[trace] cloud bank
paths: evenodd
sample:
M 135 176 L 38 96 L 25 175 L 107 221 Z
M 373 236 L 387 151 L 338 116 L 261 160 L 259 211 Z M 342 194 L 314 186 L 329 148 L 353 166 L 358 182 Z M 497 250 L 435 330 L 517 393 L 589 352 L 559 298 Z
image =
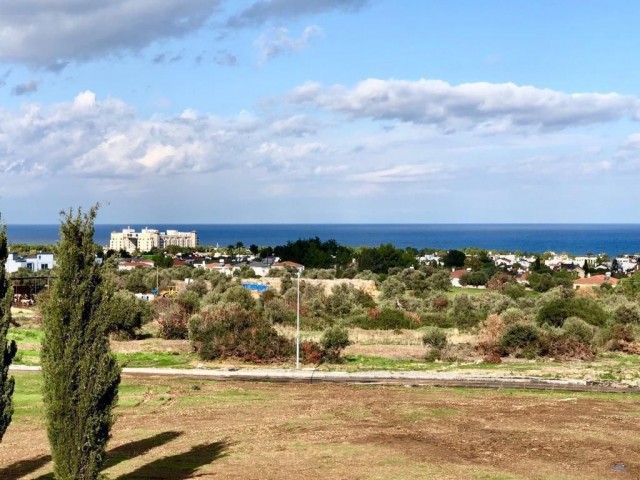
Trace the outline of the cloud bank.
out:
M 44 2 L 40 0 L 3 0 L 0 4 L 0 61 L 25 64 L 33 67 L 60 70 L 71 61 L 82 62 L 123 51 L 137 51 L 160 39 L 178 37 L 202 27 L 215 12 L 219 5 L 219 0 L 109 0 L 98 2 L 79 0 L 57 0 Z
M 350 88 L 340 85 L 325 87 L 316 83 L 309 83 L 295 89 L 290 96 L 294 104 L 310 104 L 325 110 L 345 114 L 352 118 L 367 118 L 377 120 L 393 120 L 418 124 L 436 125 L 446 130 L 479 129 L 491 133 L 499 133 L 516 127 L 524 127 L 544 129 L 559 129 L 627 119 L 638 120 L 640 116 L 640 101 L 637 97 L 612 93 L 567 93 L 510 83 L 501 84 L 482 82 L 452 85 L 444 81 L 423 79 L 415 81 L 367 79 Z
M 280 20 L 320 13 L 337 9 L 354 12 L 360 9 L 370 2 L 367 0 L 261 0 L 254 3 L 249 7 L 238 14 L 231 17 L 227 20 L 227 27 L 234 28 L 241 28 L 252 26 L 260 25 L 272 19 L 276 19 Z

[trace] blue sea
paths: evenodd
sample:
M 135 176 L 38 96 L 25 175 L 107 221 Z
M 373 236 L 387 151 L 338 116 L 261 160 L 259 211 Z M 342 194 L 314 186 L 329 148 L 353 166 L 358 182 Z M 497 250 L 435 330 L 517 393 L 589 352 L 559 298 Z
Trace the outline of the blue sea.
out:
M 273 246 L 296 240 L 317 237 L 324 241 L 334 239 L 341 244 L 351 246 L 376 246 L 387 242 L 402 248 L 410 246 L 416 248 L 457 249 L 472 247 L 503 251 L 537 253 L 548 251 L 563 252 L 576 255 L 590 253 L 606 253 L 610 255 L 640 253 L 640 225 L 636 224 L 334 224 L 264 224 L 189 224 L 109 225 L 96 225 L 95 242 L 107 246 L 111 231 L 119 231 L 130 226 L 138 231 L 146 227 L 162 230 L 175 229 L 182 231 L 197 231 L 201 245 L 218 245 L 223 247 L 238 242 L 248 245 Z M 9 243 L 46 244 L 55 243 L 58 239 L 58 225 L 7 225 Z

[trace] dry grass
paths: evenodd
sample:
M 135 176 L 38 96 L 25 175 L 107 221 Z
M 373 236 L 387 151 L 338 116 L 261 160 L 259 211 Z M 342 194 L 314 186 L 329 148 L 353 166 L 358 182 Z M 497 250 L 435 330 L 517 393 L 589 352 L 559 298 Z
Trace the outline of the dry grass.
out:
M 551 393 L 335 385 L 226 383 L 185 380 L 124 378 L 110 448 L 110 459 L 104 472 L 110 479 L 187 479 L 272 479 L 295 478 L 357 479 L 623 479 L 636 479 L 640 473 L 638 397 Z M 47 441 L 36 397 L 22 397 L 17 407 L 18 414 L 0 446 L 0 479 L 36 478 L 51 471 Z M 34 376 L 19 376 L 18 389 L 34 388 Z M 613 471 L 614 464 L 624 464 L 626 472 Z

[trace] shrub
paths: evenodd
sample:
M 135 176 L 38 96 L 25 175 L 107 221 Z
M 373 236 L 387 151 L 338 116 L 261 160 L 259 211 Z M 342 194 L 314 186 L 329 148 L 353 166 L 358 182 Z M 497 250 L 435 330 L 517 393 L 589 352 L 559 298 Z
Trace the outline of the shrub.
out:
M 593 339 L 595 332 L 595 328 L 580 318 L 576 317 L 571 317 L 566 319 L 563 325 L 563 329 L 566 336 L 570 338 L 574 338 L 580 341 L 585 345 L 589 345 Z
M 525 287 L 519 284 L 515 283 L 508 283 L 501 289 L 502 293 L 506 295 L 515 300 L 523 297 L 526 295 L 526 291 Z
M 339 361 L 342 350 L 351 344 L 347 329 L 335 326 L 326 330 L 323 334 L 320 343 L 323 350 L 324 356 L 328 361 L 333 362 Z
M 506 328 L 504 332 L 499 339 L 498 344 L 504 354 L 514 354 L 517 356 L 534 357 L 540 354 L 542 349 L 542 332 L 536 326 L 529 324 L 515 324 Z
M 270 323 L 256 312 L 245 310 L 237 304 L 222 304 L 203 311 L 199 314 L 192 316 L 189 322 L 189 336 L 194 347 L 201 359 L 206 360 L 229 357 L 235 357 L 248 361 L 259 362 L 283 360 L 291 356 L 294 347 L 291 342 L 277 333 Z
M 437 295 L 432 299 L 431 304 L 432 308 L 437 311 L 441 311 L 446 310 L 449 304 L 449 302 L 446 296 L 444 295 Z
M 296 315 L 295 306 L 292 306 L 282 298 L 273 298 L 265 303 L 263 309 L 265 317 L 267 320 L 274 324 L 295 325 L 296 319 Z
M 505 325 L 511 325 L 517 323 L 526 323 L 527 319 L 525 312 L 518 308 L 511 307 L 507 309 L 500 315 L 502 320 Z
M 437 349 L 443 349 L 447 344 L 447 335 L 445 331 L 439 328 L 435 327 L 428 327 L 425 332 L 422 338 L 423 345 L 427 346 L 428 345 Z
M 636 337 L 636 333 L 633 326 L 630 324 L 614 324 L 614 325 L 601 329 L 596 338 L 596 343 L 601 346 L 606 350 L 611 351 L 619 351 L 624 350 L 625 345 L 635 342 Z
M 301 355 L 303 363 L 310 364 L 319 364 L 323 360 L 324 356 L 324 352 L 322 348 L 319 343 L 312 341 L 308 340 L 301 343 Z
M 126 290 L 120 290 L 114 294 L 108 303 L 107 307 L 109 312 L 109 317 L 112 322 L 111 330 L 118 338 L 125 339 L 131 339 L 135 337 L 137 329 L 150 321 L 153 315 L 152 309 L 148 302 L 136 298 L 133 294 Z
M 184 290 L 172 298 L 177 303 L 186 311 L 187 315 L 191 315 L 200 309 L 200 298 L 198 294 L 194 291 Z
M 573 316 L 581 318 L 588 323 L 592 325 L 599 326 L 604 326 L 608 318 L 607 314 L 596 300 L 590 298 L 580 297 L 572 297 L 568 298 L 558 298 L 553 300 L 542 306 L 538 312 L 536 320 L 539 326 L 547 325 L 555 327 L 561 327 L 566 319 Z
M 457 327 L 463 330 L 466 330 L 479 324 L 486 316 L 486 311 L 480 308 L 470 296 L 466 294 L 460 294 L 455 296 L 452 302 L 452 307 L 449 313 L 452 320 Z
M 388 308 L 382 308 L 376 315 L 371 317 L 370 320 L 366 326 L 362 326 L 362 328 L 377 329 L 385 329 L 389 330 L 400 329 L 409 329 L 417 327 L 412 321 L 410 317 L 406 315 L 404 311 Z
M 428 362 L 435 362 L 435 361 L 440 359 L 441 355 L 441 350 L 433 347 L 430 347 L 425 355 L 425 360 Z
M 587 361 L 593 360 L 595 356 L 593 351 L 586 343 L 575 337 L 569 336 L 565 334 L 559 335 L 550 335 L 548 346 L 548 354 L 559 360 L 577 359 Z
M 453 320 L 443 312 L 438 312 L 434 313 L 428 312 L 421 314 L 421 323 L 424 325 L 433 326 L 443 328 L 451 328 L 455 326 Z
M 256 303 L 249 290 L 246 289 L 240 285 L 235 285 L 226 290 L 222 295 L 221 301 L 225 303 L 234 303 L 239 304 L 243 309 L 250 310 L 254 308 Z
M 637 307 L 629 305 L 622 305 L 616 309 L 614 313 L 614 319 L 616 323 L 627 324 L 633 324 L 640 325 L 640 313 Z
M 183 305 L 168 298 L 162 298 L 156 300 L 153 305 L 156 315 L 157 321 L 159 328 L 159 336 L 164 339 L 186 339 L 188 336 L 188 321 L 189 315 Z
M 500 355 L 502 351 L 498 344 L 500 338 L 504 332 L 505 328 L 505 324 L 501 316 L 494 314 L 487 317 L 483 324 L 478 336 L 477 350 L 483 355 L 483 360 L 487 363 L 500 363 Z

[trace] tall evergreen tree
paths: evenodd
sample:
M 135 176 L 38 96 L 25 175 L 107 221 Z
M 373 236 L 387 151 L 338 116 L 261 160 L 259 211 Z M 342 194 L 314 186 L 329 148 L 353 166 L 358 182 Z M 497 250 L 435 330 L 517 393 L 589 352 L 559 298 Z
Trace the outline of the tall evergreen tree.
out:
M 46 410 L 48 433 L 54 465 L 54 473 L 57 480 L 83 480 L 96 479 L 105 459 L 105 448 L 113 421 L 112 409 L 115 404 L 120 380 L 120 368 L 110 351 L 108 332 L 110 325 L 107 306 L 111 293 L 103 281 L 100 268 L 96 262 L 93 240 L 96 205 L 85 214 L 79 211 L 61 212 L 62 217 L 56 275 L 49 298 L 43 308 L 44 338 L 42 348 L 43 394 Z
M 6 231 L 4 224 L 0 231 L 0 363 L 0 441 L 1 441 L 11 421 L 13 410 L 12 396 L 14 391 L 14 381 L 13 377 L 9 377 L 8 371 L 17 350 L 16 345 L 14 341 L 8 342 L 7 337 L 8 330 L 11 320 L 11 310 L 10 310 L 13 293 L 8 280 L 5 266 L 8 255 Z

